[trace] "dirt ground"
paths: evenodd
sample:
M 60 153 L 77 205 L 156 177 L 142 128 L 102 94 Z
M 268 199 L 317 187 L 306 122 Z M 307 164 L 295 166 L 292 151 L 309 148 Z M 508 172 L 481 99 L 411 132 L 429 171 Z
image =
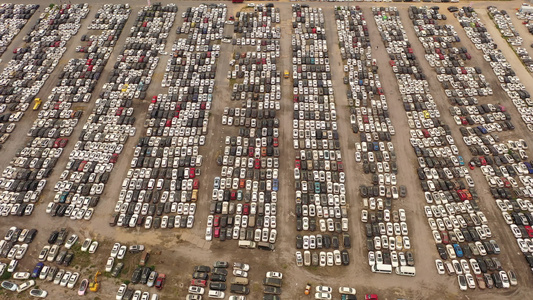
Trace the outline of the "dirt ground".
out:
M 147 101 L 134 104 L 138 134 L 129 140 L 115 167 L 113 175 L 91 221 L 72 221 L 66 218 L 52 218 L 44 212 L 54 192 L 50 191 L 66 164 L 68 155 L 64 153 L 47 185 L 47 190 L 30 218 L 0 218 L 0 234 L 12 226 L 39 229 L 39 233 L 17 270 L 31 270 L 37 261 L 37 256 L 52 231 L 64 226 L 80 236 L 80 241 L 88 236 L 101 242 L 96 255 L 77 255 L 68 270 L 81 272 L 81 278 L 92 278 L 97 270 L 103 271 L 108 254 L 114 242 L 130 245 L 138 243 L 146 245 L 153 254 L 148 265 L 155 267 L 158 272 L 167 274 L 167 282 L 160 294 L 163 299 L 183 299 L 195 265 L 201 264 L 210 265 L 217 260 L 238 261 L 250 264 L 251 293 L 248 299 L 260 299 L 262 287 L 260 283 L 266 271 L 279 271 L 284 273 L 283 299 L 312 299 L 302 294 L 306 283 L 330 285 L 336 290 L 340 286 L 356 287 L 361 300 L 367 292 L 378 294 L 381 299 L 528 299 L 533 291 L 531 283 L 533 276 L 488 191 L 488 186 L 478 169 L 472 172 L 481 201 L 480 205 L 489 220 L 489 224 L 502 249 L 500 259 L 505 267 L 517 271 L 519 286 L 508 290 L 473 291 L 459 292 L 455 276 L 437 275 L 434 264 L 437 254 L 426 218 L 423 214 L 423 194 L 415 174 L 415 157 L 408 140 L 409 133 L 406 116 L 401 104 L 397 85 L 371 13 L 371 6 L 389 5 L 398 7 L 410 41 L 430 84 L 431 92 L 435 99 L 447 99 L 434 72 L 422 56 L 423 50 L 408 22 L 407 7 L 413 3 L 386 3 L 354 2 L 350 3 L 306 2 L 313 7 L 322 7 L 326 22 L 326 32 L 337 108 L 339 132 L 347 182 L 347 197 L 350 207 L 350 233 L 352 237 L 351 262 L 348 267 L 312 268 L 296 267 L 294 260 L 295 245 L 294 184 L 292 173 L 294 152 L 292 148 L 292 83 L 283 79 L 281 109 L 278 113 L 281 122 L 280 131 L 280 189 L 278 196 L 278 227 L 278 239 L 275 252 L 238 249 L 235 241 L 209 242 L 204 241 L 205 223 L 208 212 L 213 178 L 221 173 L 216 163 L 216 156 L 223 151 L 225 135 L 234 135 L 238 129 L 219 126 L 224 106 L 236 106 L 230 99 L 230 86 L 226 78 L 231 54 L 235 46 L 223 44 L 217 68 L 215 91 L 206 146 L 201 147 L 200 153 L 204 156 L 201 179 L 203 189 L 200 193 L 194 229 L 160 229 L 156 230 L 113 228 L 107 223 L 118 197 L 120 183 L 129 167 L 134 144 L 146 132 L 142 126 L 148 105 Z M 359 218 L 362 205 L 357 189 L 360 184 L 369 184 L 361 178 L 362 167 L 354 161 L 354 143 L 358 137 L 352 133 L 349 122 L 349 113 L 337 35 L 332 9 L 336 4 L 361 6 L 367 21 L 372 45 L 380 47 L 372 53 L 378 62 L 380 78 L 385 89 L 392 120 L 397 132 L 393 140 L 398 157 L 399 185 L 407 185 L 409 197 L 397 201 L 393 207 L 406 209 L 411 240 L 416 258 L 417 275 L 413 278 L 370 273 L 367 261 L 364 233 Z M 531 83 L 533 79 L 501 37 L 484 11 L 485 6 L 493 4 L 510 12 L 520 5 L 520 1 L 502 2 L 472 2 L 483 21 L 524 84 Z M 471 64 L 481 66 L 484 74 L 494 87 L 494 94 L 487 102 L 508 101 L 489 66 L 466 36 L 456 19 L 446 11 L 448 23 L 455 27 L 464 45 L 473 56 Z M 46 98 L 57 81 L 54 77 L 71 58 L 79 56 L 74 49 L 101 4 L 97 1 L 90 3 L 91 9 L 78 34 L 71 39 L 62 60 L 37 97 Z M 292 69 L 290 47 L 291 25 L 291 2 L 275 2 L 276 7 L 281 7 L 281 58 L 277 70 Z M 87 299 L 112 299 L 121 282 L 129 279 L 139 259 L 138 255 L 126 254 L 126 267 L 120 280 L 101 275 L 101 291 L 87 294 Z M 26 134 L 37 114 L 29 110 L 13 134 L 22 138 L 11 138 L 0 152 L 0 170 L 4 169 L 16 151 L 27 141 Z M 525 138 L 531 145 L 533 141 L 513 105 L 506 105 L 515 119 L 516 129 L 511 134 L 502 135 L 502 139 Z M 107 81 L 111 63 L 117 56 L 126 38 L 124 33 L 120 38 L 106 69 L 89 104 L 83 104 L 87 112 L 91 111 L 100 88 Z M 74 298 L 77 292 L 38 280 L 37 285 L 49 292 L 49 299 Z M 42 6 L 15 39 L 1 58 L 0 68 L 4 68 L 12 55 L 12 49 L 21 43 L 22 39 L 42 11 Z M 160 84 L 168 57 L 162 57 L 147 94 L 151 95 L 167 92 Z M 165 49 L 169 51 L 176 37 L 175 30 L 181 23 L 181 13 L 186 7 L 200 5 L 199 1 L 178 2 L 179 11 Z M 449 124 L 454 124 L 447 110 L 448 102 L 437 100 L 442 119 Z M 511 14 L 524 40 L 524 45 L 529 45 L 533 38 Z M 125 28 L 130 28 L 143 0 L 132 5 L 132 12 Z M 16 296 L 1 290 L 0 299 L 25 299 L 27 294 Z M 232 15 L 244 5 L 228 3 L 228 16 Z M 466 161 L 471 157 L 463 142 L 458 142 L 458 146 Z M 138 285 L 130 286 L 144 291 L 157 292 L 154 288 Z M 79 135 L 82 125 L 78 125 L 71 137 L 74 141 Z M 460 141 L 459 131 L 452 125 L 454 139 Z M 75 143 L 69 143 L 64 152 L 70 153 Z M 79 123 L 84 124 L 88 115 L 86 112 Z M 225 32 L 230 35 L 232 26 L 226 26 Z M 104 3 L 124 3 L 117 0 L 111 0 Z M 448 5 L 438 4 L 443 12 Z M 14 1 L 18 3 L 31 3 L 36 1 Z M 457 6 L 467 5 L 471 2 L 460 2 Z

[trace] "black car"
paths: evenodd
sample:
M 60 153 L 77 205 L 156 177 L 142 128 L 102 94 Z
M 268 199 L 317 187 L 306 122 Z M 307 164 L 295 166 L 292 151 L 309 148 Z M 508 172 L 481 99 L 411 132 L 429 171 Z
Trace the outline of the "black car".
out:
M 131 278 L 131 283 L 135 284 L 139 283 L 141 278 L 142 272 L 143 267 L 137 267 L 134 271 Z
M 143 284 L 146 284 L 150 275 L 150 274 L 152 271 L 152 269 L 148 267 L 145 267 L 142 269 L 140 282 Z
M 207 273 L 211 271 L 211 268 L 207 266 L 199 265 L 201 266 L 195 266 L 194 271 L 197 272 L 205 272 Z
M 212 290 L 214 290 L 225 291 L 227 287 L 225 283 L 219 282 L 212 282 L 209 284 L 209 288 Z
M 57 238 L 59 234 L 59 232 L 57 231 L 53 231 L 50 236 L 48 240 L 49 245 L 50 244 L 54 244 L 57 239 Z
M 211 281 L 218 282 L 226 282 L 226 276 L 222 275 L 218 275 L 216 274 L 211 276 Z
M 203 272 L 194 272 L 192 276 L 194 280 L 195 279 L 198 279 L 207 280 L 208 276 L 208 274 Z
M 28 244 L 32 242 L 34 239 L 38 231 L 39 230 L 33 229 L 31 229 L 26 236 L 24 240 L 24 243 L 28 243 Z
M 214 263 L 214 267 L 217 268 L 227 268 L 229 265 L 229 263 L 225 261 L 217 261 Z
M 111 274 L 113 277 L 117 277 L 120 273 L 122 270 L 124 266 L 124 263 L 121 262 L 117 264 L 113 269 L 111 273 Z
M 343 249 L 341 252 L 341 256 L 342 264 L 345 265 L 349 265 L 350 261 L 349 254 L 347 250 Z
M 74 253 L 72 252 L 68 252 L 65 257 L 63 261 L 63 263 L 65 266 L 69 266 L 72 261 L 74 257 Z
M 281 288 L 270 286 L 265 286 L 264 288 L 264 292 L 265 294 L 269 294 L 280 295 L 282 291 Z
M 212 273 L 215 275 L 222 275 L 227 276 L 228 272 L 226 269 L 220 268 L 214 268 Z

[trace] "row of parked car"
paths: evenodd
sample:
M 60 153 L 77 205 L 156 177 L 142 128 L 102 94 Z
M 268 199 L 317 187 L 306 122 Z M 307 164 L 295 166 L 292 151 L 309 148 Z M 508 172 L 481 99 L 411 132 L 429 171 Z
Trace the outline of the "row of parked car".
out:
M 473 229 L 470 220 L 459 214 L 456 209 L 454 214 L 447 208 L 446 213 L 441 209 L 435 210 L 433 207 L 427 212 L 432 211 L 434 216 L 440 210 L 443 216 L 448 215 L 452 225 L 458 222 L 460 228 L 453 229 L 458 239 L 457 243 L 452 242 L 447 235 L 440 235 L 438 230 L 434 229 L 433 234 L 439 252 L 442 258 L 448 257 L 452 259 L 465 257 L 469 259 L 471 268 L 476 275 L 490 271 L 503 269 L 497 258 L 487 259 L 487 255 L 499 254 L 501 250 L 497 242 L 493 238 L 492 233 L 487 224 L 487 220 L 482 212 L 471 213 L 470 218 L 473 222 Z M 461 100 L 457 101 L 456 95 L 451 95 L 447 94 L 452 105 L 459 105 L 450 107 L 450 111 L 458 126 L 474 123 L 479 125 L 473 129 L 469 127 L 460 127 L 464 143 L 470 147 L 472 154 L 478 151 L 472 146 L 477 145 L 481 150 L 502 148 L 495 142 L 500 139 L 495 130 L 491 130 L 490 125 L 494 124 L 496 129 L 498 115 L 506 120 L 502 123 L 511 130 L 510 115 L 502 113 L 503 106 L 498 106 L 491 104 L 480 104 L 477 97 L 482 100 L 489 95 L 480 93 L 469 98 L 477 104 L 461 106 Z M 437 31 L 439 25 L 436 20 L 433 24 L 422 25 L 423 30 L 418 32 L 419 38 L 427 43 L 426 52 L 433 49 L 429 46 L 434 39 L 450 40 L 446 50 L 441 47 L 435 48 L 435 52 L 440 51 L 439 57 L 442 62 L 455 63 L 465 68 L 474 69 L 468 66 L 469 56 L 466 51 L 458 51 L 463 54 L 458 56 L 453 44 L 460 41 L 452 25 L 446 25 L 444 30 Z M 451 261 L 457 274 L 461 276 L 461 268 L 465 274 L 465 278 L 458 277 L 459 287 L 463 289 L 462 283 L 464 278 L 470 288 L 476 288 L 469 266 L 463 258 L 460 266 L 455 259 Z M 421 23 L 439 14 L 436 8 L 427 9 L 428 8 L 412 8 L 415 21 Z M 453 78 L 441 82 L 444 88 L 448 88 L 445 83 L 452 83 L 453 89 L 449 90 L 451 94 L 457 94 L 468 91 L 466 87 L 460 85 L 454 86 Z M 486 82 L 480 70 L 471 82 L 470 87 L 486 86 Z M 500 277 L 499 272 L 494 272 L 492 277 L 496 283 L 494 286 L 508 288 L 509 284 L 498 284 L 506 281 L 504 276 Z M 480 159 L 473 159 L 469 164 L 479 166 L 486 163 L 486 158 L 491 158 L 487 156 Z M 491 276 L 485 276 L 478 284 L 482 289 L 486 285 L 491 286 L 488 280 Z M 474 184 L 472 179 L 465 176 L 468 185 L 473 188 Z M 515 159 L 506 152 L 505 157 L 502 150 L 502 159 Z M 486 259 L 479 258 L 474 259 L 478 254 Z M 426 56 L 429 62 L 432 56 Z M 446 220 L 443 219 L 446 227 Z M 496 264 L 496 268 L 491 267 Z
M 0 55 L 4 53 L 13 40 L 24 26 L 37 10 L 41 6 L 38 4 L 24 4 L 2 3 L 0 6 Z
M 233 271 L 229 274 L 228 269 L 229 263 L 225 261 L 216 261 L 212 268 L 208 266 L 202 265 L 194 267 L 194 270 L 186 298 L 188 300 L 202 300 L 206 291 L 209 298 L 224 299 L 227 288 L 227 276 L 232 274 L 234 276 L 230 282 L 230 292 L 236 294 L 240 294 L 241 296 L 232 295 L 229 299 L 236 300 L 246 300 L 246 295 L 250 294 L 250 289 L 248 287 L 249 282 L 247 277 L 250 267 L 248 264 L 237 262 L 233 262 Z M 208 292 L 205 288 L 209 287 Z M 209 279 L 212 281 L 208 283 Z
M 533 131 L 533 113 L 531 96 L 514 71 L 501 51 L 494 42 L 482 21 L 471 7 L 462 7 L 456 15 L 458 20 L 465 31 L 466 34 L 474 44 L 477 49 L 483 52 L 484 59 L 490 63 L 494 73 L 498 77 L 501 87 L 507 94 L 521 115 L 520 117 L 524 122 L 529 130 Z
M 221 176 L 215 178 L 212 199 L 211 212 L 215 216 L 209 216 L 206 238 L 210 239 L 209 235 L 211 230 L 214 238 L 218 238 L 222 241 L 226 239 L 235 239 L 261 242 L 259 249 L 273 249 L 277 238 L 277 195 L 279 188 L 279 129 L 279 121 L 276 117 L 276 112 L 280 107 L 279 103 L 281 92 L 281 77 L 276 65 L 276 48 L 266 45 L 277 45 L 279 51 L 279 35 L 255 35 L 268 26 L 272 31 L 279 31 L 278 21 L 275 17 L 279 10 L 271 6 L 258 5 L 253 11 L 242 11 L 237 14 L 234 24 L 235 39 L 253 39 L 259 42 L 257 47 L 242 45 L 240 52 L 235 52 L 229 65 L 235 68 L 227 75 L 234 81 L 232 95 L 232 100 L 240 100 L 241 107 L 224 107 L 221 124 L 240 128 L 237 135 L 226 136 L 224 152 L 218 159 L 218 163 L 221 167 Z
M 165 44 L 166 38 L 159 37 L 159 33 L 168 32 L 173 23 L 177 8 L 173 5 L 155 5 L 145 7 L 140 11 L 133 27 L 119 56 L 108 81 L 104 86 L 97 100 L 96 105 L 81 133 L 79 139 L 70 155 L 65 171 L 72 171 L 62 173 L 58 187 L 72 187 L 76 185 L 76 189 L 71 188 L 60 192 L 56 195 L 60 204 L 60 210 L 83 211 L 88 196 L 94 197 L 102 194 L 110 175 L 127 139 L 135 134 L 133 111 L 132 104 L 134 98 L 140 97 L 140 89 L 148 87 L 153 72 L 159 61 L 158 55 L 160 46 Z M 114 224 L 122 225 L 130 223 L 131 219 L 122 214 L 116 216 Z M 116 31 L 120 34 L 127 18 L 118 16 L 116 24 Z M 123 5 L 112 6 L 123 14 L 129 14 L 129 10 Z M 103 13 L 99 15 L 103 20 L 111 20 L 109 15 Z M 112 34 L 111 40 L 117 40 L 119 35 Z M 89 48 L 93 45 L 89 37 Z M 143 24 L 153 25 L 143 28 Z M 67 197 L 72 201 L 67 203 Z M 74 198 L 76 203 L 71 203 Z
M 529 72 L 533 72 L 533 60 L 529 54 L 526 48 L 522 47 L 523 39 L 515 28 L 512 22 L 511 17 L 505 10 L 500 10 L 494 6 L 488 6 L 487 10 L 493 21 L 505 40 L 509 43 L 519 58 L 529 71 Z
M 486 219 L 476 202 L 477 198 L 474 188 L 474 181 L 470 177 L 453 139 L 450 134 L 450 128 L 439 120 L 440 116 L 429 90 L 425 89 L 420 93 L 412 93 L 419 104 L 411 106 L 409 101 L 405 101 L 408 118 L 413 119 L 415 114 L 424 121 L 417 131 L 415 123 L 412 132 L 412 145 L 419 158 L 419 165 L 418 174 L 425 192 L 425 200 L 428 204 L 425 209 L 429 224 L 433 231 L 438 251 L 442 259 L 446 259 L 450 256 L 463 256 L 463 249 L 468 249 L 467 256 L 486 256 L 488 252 L 485 246 L 493 250 L 492 244 L 485 240 L 491 236 L 491 232 L 487 225 Z M 448 66 L 457 66 L 450 69 L 456 70 L 465 61 L 458 53 L 452 43 L 457 41 L 453 34 L 453 27 L 447 24 L 445 28 L 439 27 L 438 20 L 445 18 L 438 13 L 438 9 L 424 7 L 418 8 L 410 6 L 409 11 L 418 35 L 424 37 L 429 34 L 438 44 L 428 44 L 429 40 L 422 38 L 420 42 L 425 42 L 427 54 L 436 53 L 439 60 L 445 61 Z M 396 13 L 389 15 L 385 18 L 379 12 L 374 15 L 379 29 L 386 27 L 397 32 L 404 32 L 402 24 Z M 395 42 L 399 42 L 401 46 L 395 46 L 393 41 L 386 44 L 390 53 L 408 53 L 414 55 L 405 33 L 401 33 L 394 36 Z M 417 66 L 416 57 L 411 55 L 411 59 L 391 58 L 412 65 L 413 74 L 418 74 L 418 78 L 426 78 Z M 414 75 L 409 74 L 402 79 L 398 76 L 399 81 L 421 81 L 427 83 L 426 79 L 415 79 Z M 424 145 L 422 140 L 433 139 L 434 144 Z M 443 144 L 451 151 L 442 151 Z M 441 136 L 440 143 L 435 141 Z M 447 37 L 449 32 L 453 38 Z M 455 169 L 453 173 L 449 168 Z M 467 245 L 465 241 L 472 245 Z
M 86 52 L 83 58 L 69 60 L 61 72 L 56 86 L 52 90 L 28 133 L 33 140 L 29 143 L 30 147 L 23 148 L 19 153 L 15 163 L 15 167 L 38 168 L 47 163 L 48 157 L 52 159 L 53 165 L 61 156 L 74 129 L 82 115 L 83 111 L 71 109 L 78 102 L 87 103 L 113 48 L 109 45 L 102 45 L 110 40 L 116 41 L 117 30 L 121 30 L 120 25 L 125 23 L 129 15 L 129 11 L 119 6 L 106 5 L 97 12 L 99 18 L 93 20 L 92 24 L 100 22 L 110 16 L 117 16 L 111 18 L 112 22 L 118 20 L 117 26 L 101 33 L 100 35 L 91 36 L 89 43 L 95 43 Z M 72 219 L 81 219 L 90 220 L 95 206 L 98 202 L 99 195 L 94 190 L 86 195 L 74 195 L 73 191 L 77 190 L 81 184 L 89 181 L 89 174 L 84 177 L 77 169 L 72 172 L 68 169 L 62 173 L 59 180 L 54 187 L 55 195 L 53 201 L 49 203 L 47 210 L 51 215 L 66 216 Z M 17 169 L 8 171 L 16 174 Z M 84 153 L 79 153 L 82 158 Z M 77 155 L 78 151 L 72 153 Z
M 357 7 L 340 6 L 335 8 L 335 15 L 342 56 L 343 54 L 345 75 L 344 81 L 349 87 L 347 94 L 350 105 L 351 120 L 352 130 L 360 135 L 360 142 L 356 142 L 355 160 L 363 165 L 363 173 L 372 175 L 372 186 L 360 185 L 360 191 L 365 209 L 361 212 L 361 221 L 365 223 L 369 264 L 373 272 L 376 262 L 381 265 L 386 264 L 397 268 L 401 265 L 414 265 L 414 259 L 408 234 L 405 211 L 401 210 L 402 222 L 398 219 L 399 212 L 393 209 L 394 200 L 407 196 L 404 185 L 398 190 L 396 174 L 398 170 L 396 164 L 396 154 L 390 137 L 396 133 L 389 116 L 388 106 L 377 70 L 376 61 L 372 59 L 372 51 L 367 24 L 361 9 Z M 405 254 L 402 250 L 407 251 L 407 260 Z
M 296 153 L 294 171 L 296 196 L 295 201 L 296 229 L 303 232 L 304 236 L 314 236 L 314 232 L 319 231 L 325 236 L 332 236 L 332 241 L 336 239 L 336 255 L 332 252 L 320 253 L 320 249 L 310 247 L 302 254 L 299 250 L 296 254 L 297 265 L 316 266 L 348 265 L 350 260 L 346 248 L 350 248 L 348 212 L 345 183 L 346 182 L 344 166 L 342 160 L 337 123 L 337 114 L 332 83 L 328 50 L 325 33 L 324 16 L 321 8 L 311 8 L 307 5 L 293 4 L 292 9 L 292 17 L 293 33 L 291 42 L 293 67 L 292 73 L 294 112 L 293 110 L 293 145 Z M 342 234 L 344 243 L 338 243 L 340 234 Z M 302 237 L 297 235 L 297 245 Z
M 0 75 L 0 97 L 2 103 L 9 103 L 9 110 L 0 115 L 0 123 L 18 122 L 22 117 L 37 94 L 59 62 L 66 49 L 66 44 L 72 36 L 76 35 L 80 27 L 81 20 L 85 18 L 89 12 L 88 3 L 71 5 L 47 6 L 37 22 L 23 39 L 25 43 L 24 47 L 16 48 L 14 55 Z M 0 138 L 0 141 L 5 142 L 10 134 L 5 131 Z
M 81 4 L 67 7 L 46 8 L 46 14 L 41 15 L 38 22 L 25 38 L 27 43 L 19 51 L 8 64 L 0 76 L 0 86 L 4 86 L 0 92 L 3 102 L 10 103 L 10 111 L 19 110 L 15 113 L 7 112 L 5 122 L 19 121 L 33 99 L 54 69 L 65 50 L 66 42 L 78 32 L 81 20 L 88 14 L 88 8 Z M 81 113 L 57 107 L 52 113 L 43 111 L 40 116 L 47 115 L 42 121 L 41 128 L 31 128 L 30 133 L 31 139 L 24 148 L 18 150 L 16 155 L 2 173 L 2 179 L 0 184 L 2 216 L 14 215 L 23 216 L 29 216 L 33 213 L 34 202 L 38 201 L 41 192 L 44 188 L 62 150 L 66 145 L 67 139 L 60 137 L 63 129 L 76 122 Z M 13 131 L 15 124 L 7 125 L 7 131 Z M 10 133 L 4 133 L 4 137 L 8 137 Z

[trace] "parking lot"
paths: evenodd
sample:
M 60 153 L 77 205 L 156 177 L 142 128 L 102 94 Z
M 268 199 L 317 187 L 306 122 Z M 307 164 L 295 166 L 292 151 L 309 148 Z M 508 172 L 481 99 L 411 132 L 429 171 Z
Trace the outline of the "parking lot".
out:
M 62 12 L 73 18 L 66 37 L 57 37 L 55 31 L 40 31 L 53 42 L 49 61 L 36 57 L 45 66 L 12 76 L 9 71 L 31 61 L 25 52 L 38 53 L 23 41 L 46 8 L 41 5 L 1 55 L 0 68 L 9 84 L 22 86 L 16 99 L 6 87 L 1 98 L 10 101 L 2 114 L 24 112 L 1 124 L 6 127 L 1 159 L 3 204 L 0 230 L 4 234 L 13 226 L 39 229 L 33 241 L 18 238 L 17 250 L 7 257 L 21 257 L 15 270 L 32 272 L 45 245 L 53 232 L 65 229 L 79 238 L 72 249 L 57 248 L 62 261 L 43 264 L 79 274 L 72 291 L 67 287 L 34 279 L 52 300 L 57 293 L 74 296 L 81 281 L 101 271 L 99 292 L 89 294 L 110 299 L 127 279 L 131 291 L 158 293 L 163 299 L 186 295 L 196 266 L 212 266 L 216 260 L 249 264 L 249 299 L 259 299 L 264 291 L 278 294 L 277 285 L 262 285 L 267 271 L 283 272 L 282 298 L 312 299 L 317 286 L 330 286 L 335 300 L 339 286 L 355 287 L 360 298 L 373 293 L 384 299 L 467 299 L 523 297 L 531 293 L 532 272 L 525 258 L 533 247 L 527 229 L 531 204 L 527 165 L 509 160 L 526 161 L 531 145 L 530 129 L 532 122 L 528 97 L 516 91 L 533 79 L 486 14 L 487 4 L 513 13 L 519 2 L 472 3 L 501 53 L 489 53 L 476 43 L 462 19 L 445 9 L 452 4 L 460 8 L 467 3 L 439 4 L 441 17 L 433 24 L 412 24 L 429 18 L 434 10 L 409 11 L 411 3 L 305 2 L 310 7 L 291 7 L 296 2 L 275 2 L 273 7 L 256 8 L 242 4 L 203 6 L 196 2 L 181 2 L 175 7 L 164 4 L 154 11 L 137 4 L 123 7 L 92 3 Z M 459 289 L 457 275 L 438 275 L 434 260 L 461 262 L 461 258 L 443 259 L 434 244 L 445 244 L 445 255 L 458 255 L 454 243 L 469 249 L 473 258 L 495 257 L 505 271 L 514 270 L 518 285 L 481 292 L 478 281 L 464 292 Z M 411 42 L 403 54 L 389 55 L 400 42 L 385 44 L 377 20 L 384 27 L 401 20 L 404 32 L 396 36 Z M 374 273 L 369 257 L 373 255 L 373 262 L 416 267 L 416 277 Z M 138 243 L 152 254 L 147 268 L 136 268 L 143 253 L 119 253 Z M 79 249 L 87 237 L 100 243 L 93 255 Z M 436 38 L 455 38 L 445 48 L 428 45 Z M 414 76 L 400 64 L 410 61 L 426 79 Z M 533 41 L 525 28 L 518 28 L 525 48 Z M 355 36 L 364 36 L 368 47 L 345 42 Z M 465 70 L 464 74 L 447 73 L 445 62 Z M 500 254 L 481 254 L 493 245 L 491 239 L 500 247 Z M 269 250 L 244 249 L 246 240 Z M 117 278 L 110 275 L 119 261 L 124 264 Z M 359 5 L 361 9 L 334 9 L 339 4 Z M 480 238 L 462 242 L 465 231 Z M 12 299 L 12 292 L 1 289 L 0 298 Z M 364 17 L 366 27 L 348 26 Z M 303 295 L 307 283 L 312 284 L 312 295 Z M 434 26 L 454 26 L 429 34 Z M 228 268 L 232 280 L 242 274 Z M 225 271 L 212 269 L 208 279 Z M 228 279 L 225 300 L 233 289 Z M 360 56 L 345 57 L 365 47 Z M 438 118 L 441 126 L 425 126 Z M 35 97 L 43 100 L 34 111 Z M 347 22 L 338 27 L 338 15 Z M 397 10 L 376 9 L 395 5 Z M 1 256 L 6 267 L 12 260 Z M 512 13 L 512 22 L 523 27 Z M 27 81 L 26 72 L 37 74 Z M 158 274 L 167 276 L 156 284 Z M 114 260 L 109 268 L 109 251 Z M 106 28 L 94 24 L 114 24 Z

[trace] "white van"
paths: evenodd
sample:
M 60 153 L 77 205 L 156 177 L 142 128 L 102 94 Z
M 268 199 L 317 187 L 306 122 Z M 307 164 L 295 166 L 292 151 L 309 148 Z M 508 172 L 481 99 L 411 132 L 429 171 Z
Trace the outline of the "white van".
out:
M 409 266 L 400 266 L 396 268 L 395 271 L 397 275 L 410 276 L 415 276 L 416 274 L 416 272 L 415 267 Z
M 377 263 L 373 266 L 372 267 L 372 272 L 377 273 L 391 274 L 392 272 L 392 265 L 388 264 L 381 264 Z

